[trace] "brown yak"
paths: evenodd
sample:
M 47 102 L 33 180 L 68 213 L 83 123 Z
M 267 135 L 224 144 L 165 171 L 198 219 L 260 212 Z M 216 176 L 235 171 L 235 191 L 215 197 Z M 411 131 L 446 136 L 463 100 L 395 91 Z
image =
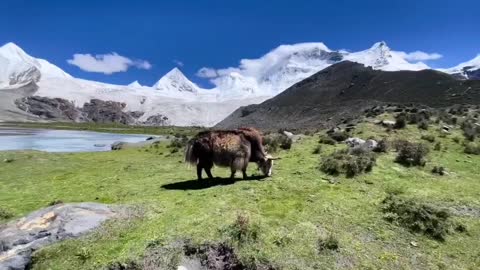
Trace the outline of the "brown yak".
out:
M 247 176 L 246 171 L 249 161 L 257 163 L 260 169 L 266 177 L 271 175 L 274 158 L 265 153 L 262 143 L 262 136 L 260 132 L 252 128 L 241 128 L 234 130 L 226 130 L 206 131 L 198 133 L 194 138 L 190 140 L 186 148 L 185 161 L 189 163 L 197 166 L 197 176 L 200 181 L 202 178 L 202 170 L 204 170 L 209 178 L 213 178 L 211 170 L 214 164 L 218 166 L 231 168 L 231 178 L 234 178 L 236 171 L 241 169 L 244 180 Z

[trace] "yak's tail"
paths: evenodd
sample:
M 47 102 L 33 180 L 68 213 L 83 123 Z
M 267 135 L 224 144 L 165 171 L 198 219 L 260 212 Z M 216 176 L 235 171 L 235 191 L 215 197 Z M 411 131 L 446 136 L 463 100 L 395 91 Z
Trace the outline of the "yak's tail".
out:
M 193 147 L 194 149 L 194 141 L 192 140 L 190 140 L 187 145 L 186 147 L 185 154 L 185 162 L 192 165 L 196 165 L 198 160 L 198 156 L 197 158 L 194 154 Z

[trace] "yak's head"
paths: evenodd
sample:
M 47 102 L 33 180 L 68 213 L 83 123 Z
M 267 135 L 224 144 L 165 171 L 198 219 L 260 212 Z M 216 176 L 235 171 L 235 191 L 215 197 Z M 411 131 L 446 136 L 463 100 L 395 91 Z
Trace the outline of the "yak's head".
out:
M 280 158 L 275 158 L 270 155 L 266 155 L 264 158 L 257 162 L 259 169 L 260 170 L 261 170 L 265 177 L 266 176 L 270 177 L 272 173 L 273 161 L 278 159 Z

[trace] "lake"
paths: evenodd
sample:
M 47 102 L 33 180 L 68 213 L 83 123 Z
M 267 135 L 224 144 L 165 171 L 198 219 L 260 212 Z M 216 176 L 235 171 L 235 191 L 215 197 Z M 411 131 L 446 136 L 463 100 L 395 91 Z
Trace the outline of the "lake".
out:
M 144 141 L 151 136 L 147 135 L 138 135 L 107 133 L 87 131 L 65 130 L 34 129 L 26 128 L 18 128 L 0 127 L 0 151 L 9 150 L 35 150 L 51 152 L 79 152 L 106 151 L 110 150 L 111 144 L 117 141 L 128 142 L 132 143 Z

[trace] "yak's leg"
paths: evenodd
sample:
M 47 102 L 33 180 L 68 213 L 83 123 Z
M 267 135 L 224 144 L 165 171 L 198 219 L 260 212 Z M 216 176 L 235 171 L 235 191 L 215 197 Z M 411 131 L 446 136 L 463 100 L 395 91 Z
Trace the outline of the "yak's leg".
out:
M 230 178 L 231 179 L 233 180 L 235 176 L 236 172 L 236 170 L 233 166 L 231 169 L 231 173 Z
M 246 171 L 246 168 L 243 168 L 242 171 L 243 178 L 244 180 L 248 178 Z
M 202 180 L 202 171 L 203 167 L 201 163 L 198 163 L 197 166 L 197 178 L 198 180 Z
M 208 177 L 210 178 L 208 179 L 213 179 L 213 177 L 211 171 L 211 170 L 213 166 L 213 162 L 210 162 L 206 163 L 204 168 Z

